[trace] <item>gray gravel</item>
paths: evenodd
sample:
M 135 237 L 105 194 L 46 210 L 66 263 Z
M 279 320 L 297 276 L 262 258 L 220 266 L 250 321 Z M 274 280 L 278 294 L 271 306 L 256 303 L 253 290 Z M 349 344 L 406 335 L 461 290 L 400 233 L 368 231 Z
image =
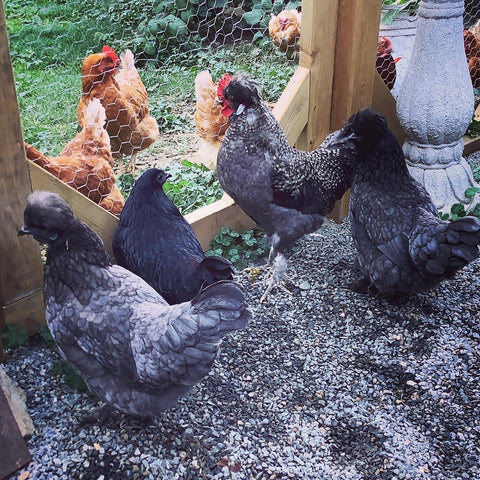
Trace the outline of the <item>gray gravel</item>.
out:
M 347 223 L 330 226 L 298 243 L 302 249 L 291 257 L 288 270 L 290 295 L 280 290 L 263 305 L 258 302 L 264 287 L 257 282 L 250 283 L 245 272 L 239 275 L 255 315 L 248 329 L 227 338 L 213 370 L 190 394 L 148 426 L 120 413 L 102 425 L 76 429 L 78 419 L 98 404 L 90 394 L 74 392 L 51 373 L 52 363 L 58 361 L 58 354 L 36 338 L 10 355 L 5 371 L 24 388 L 37 433 L 27 442 L 34 459 L 27 468 L 30 479 L 89 479 L 96 480 L 151 479 L 253 479 L 386 480 L 409 479 L 455 480 L 480 478 L 480 326 L 477 313 L 480 308 L 480 261 L 475 262 L 435 290 L 395 302 L 350 291 L 346 285 L 359 278 L 353 270 L 354 252 Z

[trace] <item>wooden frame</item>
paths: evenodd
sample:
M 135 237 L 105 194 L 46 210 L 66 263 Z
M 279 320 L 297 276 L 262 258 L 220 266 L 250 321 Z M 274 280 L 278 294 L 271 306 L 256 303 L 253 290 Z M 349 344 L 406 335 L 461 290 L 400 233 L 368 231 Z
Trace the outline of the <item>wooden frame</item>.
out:
M 302 149 L 311 150 L 317 147 L 329 132 L 340 127 L 352 113 L 369 104 L 385 115 L 398 140 L 403 141 L 404 135 L 396 117 L 395 101 L 375 70 L 375 63 L 381 3 L 377 0 L 302 0 L 302 30 L 299 66 L 276 104 L 273 112 L 285 132 L 290 143 Z M 42 270 L 39 251 L 34 241 L 27 237 L 17 238 L 16 233 L 22 222 L 22 215 L 27 196 L 33 188 L 57 192 L 68 201 L 76 215 L 91 226 L 102 238 L 107 249 L 112 256 L 111 241 L 118 219 L 38 166 L 26 160 L 25 156 L 12 70 L 10 61 L 3 4 L 1 0 L 0 33 L 0 81 L 3 87 L 0 91 L 0 123 L 3 141 L 3 155 L 0 159 L 0 198 L 3 208 L 0 212 L 4 233 L 0 241 L 0 293 L 1 307 L 0 324 L 14 322 L 31 331 L 36 330 L 44 319 L 42 292 Z M 224 224 L 238 230 L 251 228 L 254 224 L 227 194 L 220 200 L 186 216 L 204 249 L 208 249 L 210 241 Z M 336 206 L 330 217 L 338 221 L 348 213 L 348 193 Z

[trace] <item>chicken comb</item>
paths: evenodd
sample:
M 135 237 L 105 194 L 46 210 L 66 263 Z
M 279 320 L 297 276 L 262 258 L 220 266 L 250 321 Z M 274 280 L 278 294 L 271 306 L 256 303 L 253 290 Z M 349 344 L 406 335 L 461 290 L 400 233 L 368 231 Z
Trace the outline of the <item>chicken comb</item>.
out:
M 231 78 L 229 74 L 225 73 L 218 83 L 217 91 L 217 95 L 219 99 L 223 100 L 223 91 L 226 86 L 230 83 Z
M 112 47 L 105 45 L 102 49 L 102 53 L 106 54 L 114 61 L 120 60 L 119 59 Z

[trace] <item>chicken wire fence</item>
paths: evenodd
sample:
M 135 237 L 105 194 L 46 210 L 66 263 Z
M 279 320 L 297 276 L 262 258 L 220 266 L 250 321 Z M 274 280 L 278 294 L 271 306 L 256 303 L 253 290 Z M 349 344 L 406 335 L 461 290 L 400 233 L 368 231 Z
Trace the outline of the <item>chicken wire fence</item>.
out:
M 124 173 L 123 161 L 132 157 L 137 173 L 149 167 L 171 165 L 189 157 L 214 168 L 216 150 L 227 125 L 214 102 L 215 86 L 224 73 L 248 72 L 258 81 L 265 101 L 276 102 L 297 67 L 301 18 L 301 1 L 260 0 L 140 0 L 136 1 L 98 0 L 87 2 L 80 0 L 12 0 L 4 4 L 23 132 L 28 157 L 108 210 L 118 214 L 133 180 L 132 173 Z M 100 52 L 106 45 L 119 57 L 127 49 L 132 51 L 141 81 L 119 78 L 123 68 L 119 68 L 116 75 L 122 93 L 107 97 L 107 93 L 102 93 L 99 76 L 82 96 L 82 64 L 88 55 Z M 408 42 L 404 45 L 391 26 L 380 27 L 376 68 L 394 94 L 401 81 L 413 46 L 414 30 L 408 34 Z M 477 0 L 465 0 L 465 27 L 472 27 L 479 16 Z M 94 95 L 100 98 L 103 107 L 92 108 L 87 116 L 88 103 Z M 111 145 L 100 127 L 104 109 Z M 414 16 L 407 16 L 407 22 L 414 25 Z M 80 98 L 89 100 L 79 108 Z M 139 92 L 144 87 L 148 99 Z M 122 94 L 128 99 L 118 100 Z

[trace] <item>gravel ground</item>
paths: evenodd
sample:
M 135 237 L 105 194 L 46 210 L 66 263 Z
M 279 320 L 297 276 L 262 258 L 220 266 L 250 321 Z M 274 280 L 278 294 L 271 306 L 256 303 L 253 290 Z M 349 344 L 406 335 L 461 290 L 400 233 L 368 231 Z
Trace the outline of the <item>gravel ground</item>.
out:
M 255 315 L 248 328 L 227 338 L 213 370 L 192 392 L 148 426 L 119 413 L 104 424 L 77 429 L 77 419 L 98 405 L 92 395 L 74 392 L 51 373 L 52 365 L 59 355 L 38 339 L 12 353 L 5 371 L 26 390 L 28 407 L 38 432 L 27 442 L 34 461 L 11 479 L 28 469 L 30 479 L 76 479 L 107 480 L 140 479 L 245 479 L 386 480 L 409 479 L 454 480 L 480 478 L 480 326 L 477 313 L 480 308 L 480 261 L 475 262 L 433 291 L 395 302 L 351 291 L 345 286 L 358 278 L 353 270 L 354 251 L 347 222 L 330 226 L 298 243 L 302 249 L 291 257 L 288 270 L 290 295 L 280 290 L 264 304 L 258 304 L 264 288 L 259 282 L 250 283 L 245 273 L 238 274 Z

